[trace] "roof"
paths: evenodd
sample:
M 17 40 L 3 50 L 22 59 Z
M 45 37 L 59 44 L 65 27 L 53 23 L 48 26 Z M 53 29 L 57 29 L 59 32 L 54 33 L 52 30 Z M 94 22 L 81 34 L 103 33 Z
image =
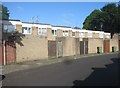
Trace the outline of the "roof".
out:
M 15 19 L 9 19 L 9 21 L 19 21 L 21 20 Z
M 62 27 L 67 28 L 71 28 L 73 27 L 65 26 L 60 26 L 52 25 L 52 27 Z
M 49 24 L 43 23 L 39 23 L 27 22 L 21 22 L 23 23 L 34 24 L 46 25 L 51 25 Z

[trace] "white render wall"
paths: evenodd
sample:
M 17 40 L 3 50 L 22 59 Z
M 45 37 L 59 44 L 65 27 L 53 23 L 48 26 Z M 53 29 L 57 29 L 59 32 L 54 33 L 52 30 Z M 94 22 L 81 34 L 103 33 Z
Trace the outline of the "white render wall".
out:
M 56 27 L 58 26 L 54 26 L 47 24 L 34 24 L 36 23 L 32 24 L 34 23 L 29 23 L 18 21 L 2 21 L 3 24 L 8 25 L 6 24 L 10 25 L 8 24 L 15 25 L 22 25 L 22 27 L 31 27 L 35 26 L 33 27 L 44 28 L 50 28 L 56 30 L 60 29 L 66 31 L 72 30 L 72 32 L 81 32 L 79 33 L 83 32 L 83 33 L 87 32 L 88 33 L 93 33 L 91 34 L 95 33 L 99 33 L 99 35 L 102 34 L 100 35 L 104 35 L 103 36 L 99 36 L 99 38 L 106 38 L 110 39 L 110 33 L 106 33 L 102 31 L 96 31 L 81 29 L 77 29 L 69 28 L 62 26 L 64 27 L 58 27 L 60 26 Z M 89 38 L 89 37 L 88 36 L 88 38 Z

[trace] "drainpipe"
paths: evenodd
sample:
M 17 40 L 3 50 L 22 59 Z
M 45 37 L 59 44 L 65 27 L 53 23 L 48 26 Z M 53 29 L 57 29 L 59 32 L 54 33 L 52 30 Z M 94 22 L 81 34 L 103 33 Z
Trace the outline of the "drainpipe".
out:
M 3 65 L 6 65 L 6 54 L 5 45 L 5 41 L 3 41 L 3 53 L 4 51 L 3 55 L 4 53 L 3 58 L 4 62 Z

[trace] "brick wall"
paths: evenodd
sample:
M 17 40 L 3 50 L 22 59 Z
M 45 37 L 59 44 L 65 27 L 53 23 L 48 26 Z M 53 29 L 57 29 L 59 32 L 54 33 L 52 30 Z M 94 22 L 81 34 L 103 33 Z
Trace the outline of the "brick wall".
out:
M 52 29 L 51 28 L 47 28 L 47 39 L 50 40 L 54 41 L 55 40 L 55 36 L 51 33 Z
M 102 53 L 103 51 L 103 39 L 90 39 L 89 37 L 88 42 L 88 53 L 97 53 L 97 47 L 102 47 Z
M 41 59 L 44 59 L 48 57 L 48 40 L 45 38 L 40 38 L 39 36 L 31 35 L 26 35 L 22 40 L 23 46 L 21 46 L 18 44 L 16 44 L 16 62 L 19 62 L 26 61 L 39 59 L 37 60 Z
M 110 39 L 110 52 L 112 52 L 112 47 L 115 46 L 116 47 L 116 51 L 119 51 L 119 47 L 118 43 L 119 43 L 118 39 Z

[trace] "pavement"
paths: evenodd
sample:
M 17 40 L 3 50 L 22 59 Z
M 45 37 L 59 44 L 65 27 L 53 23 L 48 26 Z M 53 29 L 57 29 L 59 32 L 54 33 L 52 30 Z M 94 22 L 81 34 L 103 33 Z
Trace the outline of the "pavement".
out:
M 113 53 L 108 53 L 94 54 L 89 54 L 81 55 L 71 56 L 56 58 L 50 58 L 42 60 L 27 61 L 18 63 L 16 63 L 8 65 L 0 66 L 0 72 L 2 72 L 2 74 L 6 74 L 17 71 L 31 69 L 32 68 L 36 68 L 42 66 L 53 64 L 58 63 L 65 61 L 69 61 L 68 62 L 71 60 L 83 58 L 95 56 L 107 54 L 112 54 L 117 53 L 119 52 L 115 52 Z
M 0 74 L 2 74 L 2 66 L 0 64 Z
M 2 76 L 0 75 L 0 88 L 2 85 L 2 80 L 1 82 Z M 2 66 L 0 64 L 0 74 L 3 74 L 2 73 Z

